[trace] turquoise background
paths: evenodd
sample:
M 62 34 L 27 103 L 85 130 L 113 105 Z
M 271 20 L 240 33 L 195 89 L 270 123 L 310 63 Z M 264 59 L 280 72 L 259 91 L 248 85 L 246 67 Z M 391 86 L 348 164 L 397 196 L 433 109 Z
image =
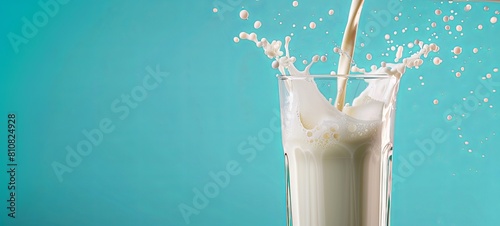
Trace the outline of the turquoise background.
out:
M 292 50 L 299 60 L 309 59 L 315 54 L 329 54 L 329 62 L 313 66 L 313 73 L 329 73 L 337 62 L 331 48 L 339 45 L 348 11 L 349 1 L 300 0 L 297 8 L 292 7 L 292 1 L 276 0 L 244 1 L 234 0 L 200 1 L 60 1 L 34 35 L 15 48 L 9 40 L 9 33 L 23 36 L 24 16 L 29 22 L 44 9 L 37 1 L 2 1 L 0 32 L 0 119 L 1 148 L 0 200 L 7 200 L 7 113 L 17 114 L 16 219 L 8 218 L 7 201 L 0 202 L 0 225 L 188 225 L 285 225 L 284 167 L 280 133 L 272 130 L 278 119 L 275 112 L 279 110 L 276 71 L 270 67 L 271 61 L 250 42 L 233 43 L 232 39 L 242 31 L 254 31 L 253 21 L 259 19 L 264 23 L 257 33 L 270 39 L 281 39 L 293 31 Z M 391 46 L 429 38 L 440 46 L 440 52 L 431 55 L 420 69 L 407 70 L 400 87 L 396 124 L 392 225 L 499 225 L 500 192 L 499 139 L 496 134 L 499 124 L 500 93 L 490 89 L 500 89 L 500 74 L 492 71 L 499 66 L 498 24 L 488 22 L 500 5 L 493 3 L 473 3 L 471 12 L 464 12 L 465 3 L 452 3 L 427 0 L 402 0 L 400 15 L 390 13 L 391 19 L 379 21 L 381 13 L 389 11 L 388 0 L 366 1 L 360 25 L 360 33 L 369 38 L 358 38 L 355 60 L 358 65 L 367 66 L 393 60 L 395 52 L 386 50 Z M 94 131 L 104 119 L 112 129 L 78 161 L 59 179 L 53 168 L 54 163 L 66 164 L 67 146 L 73 149 L 89 140 L 82 131 Z M 211 196 L 195 208 L 192 200 L 207 186 Z M 488 102 L 476 101 L 471 93 L 478 87 L 489 96 Z M 228 179 L 217 184 L 210 174 L 229 170 Z M 242 21 L 238 15 L 242 7 L 250 11 L 250 20 Z M 433 131 L 444 133 L 443 142 L 431 142 Z M 151 80 L 147 68 L 163 73 L 159 80 Z M 457 13 L 453 21 L 443 23 L 442 16 L 451 14 L 451 10 Z M 480 79 L 492 73 L 490 87 L 483 86 Z M 464 51 L 455 59 L 450 50 L 460 45 Z M 190 206 L 192 214 L 184 218 L 180 208 Z M 318 25 L 315 30 L 301 28 L 312 21 Z M 431 62 L 438 55 L 444 62 L 438 67 Z M 134 95 L 129 106 L 121 95 Z M 156 88 L 145 89 L 144 78 L 150 85 L 156 82 Z M 463 25 L 463 36 L 454 29 L 457 24 Z M 274 131 L 262 143 L 263 131 Z M 390 34 L 394 44 L 386 43 L 384 34 Z M 455 106 L 463 106 L 464 112 L 454 112 Z M 366 53 L 372 53 L 374 60 L 366 61 Z M 260 142 L 256 147 L 250 143 L 254 137 Z M 438 8 L 444 12 L 439 17 L 433 11 Z M 460 79 L 454 75 L 463 66 Z M 330 8 L 335 10 L 334 16 L 327 16 Z M 220 8 L 218 14 L 211 11 L 216 5 Z M 450 24 L 452 35 L 443 28 Z M 480 48 L 476 55 L 472 51 L 474 47 Z M 418 144 L 424 141 L 428 144 L 423 148 Z M 437 28 L 429 26 L 435 20 Z

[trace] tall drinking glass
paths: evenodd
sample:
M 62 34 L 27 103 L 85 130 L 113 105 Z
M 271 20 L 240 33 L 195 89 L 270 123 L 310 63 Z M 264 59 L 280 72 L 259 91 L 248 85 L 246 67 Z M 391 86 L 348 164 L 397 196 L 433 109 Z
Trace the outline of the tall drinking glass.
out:
M 396 97 L 399 81 L 396 77 L 385 75 L 364 75 L 334 76 L 326 75 L 324 76 L 278 76 L 279 84 L 282 131 L 282 140 L 285 154 L 287 209 L 287 226 L 389 226 L 393 136 Z M 341 110 L 335 107 L 337 92 L 337 82 L 342 79 L 347 79 L 347 87 L 345 91 L 345 105 Z

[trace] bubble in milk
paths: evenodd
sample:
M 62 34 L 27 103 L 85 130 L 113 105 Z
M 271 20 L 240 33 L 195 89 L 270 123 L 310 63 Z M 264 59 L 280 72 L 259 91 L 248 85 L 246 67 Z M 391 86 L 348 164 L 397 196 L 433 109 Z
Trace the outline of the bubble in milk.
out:
M 259 29 L 261 27 L 262 23 L 259 21 L 255 21 L 254 23 L 254 27 L 255 29 Z
M 332 9 L 330 9 L 328 13 L 330 16 L 334 14 L 334 10 Z
M 490 22 L 493 24 L 497 23 L 497 17 L 491 17 Z
M 249 14 L 247 10 L 241 10 L 239 16 L 240 14 L 240 18 L 244 20 L 247 20 L 249 16 Z
M 299 1 L 293 1 L 292 3 L 293 7 L 297 7 L 299 3 L 297 2 Z
M 357 130 L 357 126 L 353 124 L 349 124 L 351 125 L 348 125 L 348 130 L 351 132 L 355 132 Z

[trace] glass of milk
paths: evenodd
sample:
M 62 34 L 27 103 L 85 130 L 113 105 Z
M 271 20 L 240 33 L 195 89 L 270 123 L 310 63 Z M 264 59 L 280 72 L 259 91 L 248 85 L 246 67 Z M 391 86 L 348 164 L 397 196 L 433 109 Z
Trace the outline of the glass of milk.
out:
M 388 75 L 305 75 L 303 76 L 278 76 L 279 84 L 282 131 L 282 138 L 285 156 L 286 174 L 287 212 L 287 225 L 300 226 L 389 226 L 391 187 L 392 153 L 396 97 L 399 81 L 396 77 Z M 345 96 L 345 105 L 339 109 L 334 103 L 337 95 Z M 337 82 L 347 79 L 347 87 L 339 93 L 337 89 Z

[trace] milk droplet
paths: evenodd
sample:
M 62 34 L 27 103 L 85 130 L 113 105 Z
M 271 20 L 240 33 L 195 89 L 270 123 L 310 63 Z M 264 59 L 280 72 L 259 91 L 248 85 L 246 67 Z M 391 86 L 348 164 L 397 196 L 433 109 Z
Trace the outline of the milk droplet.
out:
M 390 35 L 388 34 L 386 34 L 385 37 L 386 40 L 389 40 L 390 39 Z
M 299 3 L 297 2 L 299 1 L 293 1 L 292 5 L 294 6 L 292 7 L 297 7 Z
M 491 78 L 491 74 L 488 73 L 486 76 L 486 78 Z
M 470 11 L 472 8 L 473 7 L 469 4 L 468 4 L 464 7 L 464 11 Z
M 316 27 L 316 23 L 314 22 L 310 22 L 309 26 L 311 29 L 315 29 Z
M 478 27 L 479 30 L 482 30 L 483 29 L 483 25 L 479 24 Z
M 369 52 L 367 55 L 366 53 L 366 58 L 367 60 L 371 60 L 372 58 L 372 56 Z
M 462 50 L 462 48 L 458 46 L 456 46 L 455 48 L 454 46 L 453 52 L 456 56 L 457 55 L 461 54 Z
M 451 117 L 453 116 L 449 115 L 447 116 L 447 120 L 451 121 L 450 120 L 453 118 Z
M 316 56 L 313 56 L 312 61 L 313 62 L 318 62 L 320 57 L 318 55 L 314 55 Z
M 493 70 L 494 72 L 498 72 L 500 70 L 498 68 L 494 68 Z
M 436 15 L 441 15 L 442 11 L 440 9 L 436 9 L 435 12 Z
M 244 32 L 242 32 L 239 34 L 239 38 L 243 39 L 247 39 L 248 38 L 248 34 Z
M 493 25 L 494 24 L 497 22 L 497 17 L 491 17 L 490 21 Z
M 434 105 L 437 105 L 439 102 L 436 98 L 433 102 Z
M 237 43 L 241 40 L 237 37 L 234 37 L 233 40 L 236 44 Z
M 488 11 L 489 9 L 489 7 L 488 6 L 484 6 L 483 10 L 484 8 L 484 11 Z
M 478 53 L 478 48 L 474 48 L 473 51 L 473 53 Z
M 485 103 L 489 101 L 489 99 L 488 98 L 484 98 L 483 100 Z
M 461 32 L 462 30 L 462 26 L 461 25 L 457 25 L 456 28 L 457 31 Z
M 240 13 L 240 18 L 244 20 L 247 20 L 249 16 L 249 14 L 247 10 L 241 10 Z
M 435 57 L 433 60 L 433 63 L 436 65 L 438 65 L 442 63 L 442 61 L 439 57 Z
M 450 26 L 448 25 L 446 25 L 445 28 L 445 30 L 450 30 Z
M 321 59 L 319 59 L 323 62 L 326 62 L 327 61 L 327 57 L 325 56 L 321 56 Z
M 448 22 L 449 21 L 449 17 L 448 16 L 444 16 L 443 19 L 444 22 Z
M 213 8 L 213 12 L 216 13 L 218 12 L 218 9 L 217 8 Z
M 431 25 L 431 27 L 435 28 L 437 26 L 436 22 L 432 22 Z
M 330 9 L 328 13 L 329 15 L 333 15 L 334 14 L 334 10 L 332 9 Z
M 259 29 L 261 27 L 262 23 L 259 21 L 255 21 L 254 26 L 255 29 Z
M 275 61 L 272 62 L 272 68 L 276 69 L 277 68 L 279 67 L 279 62 L 275 60 Z
M 460 72 L 456 72 L 456 77 L 460 77 L 461 75 L 461 73 Z

